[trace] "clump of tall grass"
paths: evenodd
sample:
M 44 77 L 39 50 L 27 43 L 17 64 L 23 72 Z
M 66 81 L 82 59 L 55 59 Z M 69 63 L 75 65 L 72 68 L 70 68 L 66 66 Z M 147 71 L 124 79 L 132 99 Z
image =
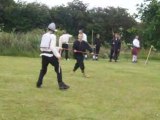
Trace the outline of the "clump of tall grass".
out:
M 0 54 L 2 55 L 19 56 L 37 56 L 39 52 L 39 46 L 42 32 L 44 31 L 41 30 L 35 30 L 30 32 L 24 33 L 13 33 L 15 32 L 8 33 L 4 32 L 0 32 Z
M 38 57 L 40 53 L 39 47 L 41 39 L 42 34 L 46 33 L 45 32 L 45 31 L 40 29 L 36 29 L 26 33 L 17 33 L 13 32 L 9 33 L 4 32 L 0 32 L 0 55 L 13 56 L 23 56 L 34 57 Z M 122 45 L 120 54 L 120 58 L 131 59 L 131 51 L 130 46 L 129 46 L 124 42 L 122 42 Z M 107 43 L 105 46 L 101 47 L 101 48 L 99 56 L 101 58 L 108 59 L 110 52 L 110 45 Z M 141 49 L 139 54 L 139 58 L 144 59 L 146 59 L 149 49 L 149 48 L 147 49 Z M 156 59 L 160 60 L 160 54 L 158 51 L 152 50 L 150 57 L 150 59 Z M 69 46 L 70 51 L 69 53 L 71 59 L 73 55 L 73 53 L 72 48 L 73 44 L 70 44 Z M 62 35 L 62 31 L 60 29 L 57 33 L 56 31 L 57 39 L 57 46 L 58 44 L 58 40 L 60 35 Z M 75 36 L 69 41 L 72 43 L 78 38 Z M 93 55 L 89 55 L 90 59 L 92 56 Z

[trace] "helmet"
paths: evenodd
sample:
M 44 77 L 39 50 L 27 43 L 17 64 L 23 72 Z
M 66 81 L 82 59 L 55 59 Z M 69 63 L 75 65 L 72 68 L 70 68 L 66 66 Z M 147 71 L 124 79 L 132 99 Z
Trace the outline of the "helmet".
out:
M 51 23 L 48 25 L 48 29 L 53 30 L 51 31 L 56 31 L 56 27 L 55 23 Z

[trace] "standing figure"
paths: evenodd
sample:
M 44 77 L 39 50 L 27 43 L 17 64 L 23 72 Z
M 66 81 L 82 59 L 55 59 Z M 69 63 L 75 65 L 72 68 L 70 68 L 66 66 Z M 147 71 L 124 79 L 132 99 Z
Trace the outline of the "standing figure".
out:
M 82 40 L 86 42 L 88 42 L 87 39 L 87 35 L 83 32 L 82 28 L 80 31 L 79 29 L 79 34 L 82 34 Z M 89 58 L 88 57 L 87 54 L 84 54 L 85 59 Z
M 100 49 L 102 42 L 100 38 L 100 34 L 98 34 L 97 33 L 96 38 L 94 41 L 95 51 L 95 55 L 93 55 L 93 60 L 98 60 L 98 57 Z
M 68 46 L 69 40 L 69 39 L 73 36 L 69 34 L 64 30 L 62 35 L 60 36 L 59 41 L 59 47 L 63 48 L 62 49 L 61 56 L 65 50 L 65 59 L 68 60 L 69 60 L 68 54 L 69 44 Z
M 140 47 L 140 44 L 139 37 L 140 36 L 136 35 L 132 43 L 133 46 L 132 51 L 132 62 L 135 63 L 137 62 L 137 58 Z
M 40 48 L 41 52 L 40 56 L 42 57 L 42 65 L 39 76 L 39 77 L 36 85 L 38 89 L 39 88 L 41 87 L 43 82 L 43 78 L 47 71 L 47 66 L 48 68 L 49 62 L 53 67 L 54 65 L 54 69 L 57 75 L 57 79 L 60 91 L 61 90 L 67 89 L 70 87 L 64 83 L 62 79 L 62 71 L 59 63 L 61 58 L 61 56 L 59 52 L 59 48 L 57 47 L 56 46 L 56 35 L 54 33 L 56 28 L 55 23 L 50 23 L 48 27 L 48 31 L 44 34 L 43 35 L 41 41 Z
M 90 51 L 91 54 L 94 54 L 92 52 L 92 48 L 90 47 L 88 43 L 82 40 L 83 36 L 84 35 L 80 34 L 78 36 L 78 40 L 75 41 L 73 45 L 73 50 L 76 61 L 73 71 L 74 73 L 80 66 L 81 72 L 82 72 L 84 77 L 88 77 L 85 73 L 84 58 L 84 54 L 86 50 L 86 49 Z
M 111 46 L 110 52 L 110 56 L 109 56 L 110 58 L 109 62 L 112 62 L 112 59 L 116 60 L 114 61 L 117 62 L 117 61 L 121 47 L 121 41 L 120 41 L 118 33 L 115 33 L 113 39 L 112 39 L 110 44 Z

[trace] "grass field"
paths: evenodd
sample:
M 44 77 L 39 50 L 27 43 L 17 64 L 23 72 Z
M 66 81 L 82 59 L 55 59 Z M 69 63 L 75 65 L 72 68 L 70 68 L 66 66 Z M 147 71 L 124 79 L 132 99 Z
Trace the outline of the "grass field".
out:
M 66 91 L 60 91 L 57 86 L 56 75 L 51 66 L 49 66 L 48 71 L 44 79 L 44 83 L 41 89 L 36 88 L 36 83 L 38 76 L 41 64 L 41 58 L 12 57 L 8 57 L 0 56 L 0 120 L 160 120 L 160 65 L 159 61 L 149 61 L 150 64 L 144 65 L 144 60 L 139 60 L 138 64 L 132 64 L 130 60 L 122 59 L 116 63 L 109 63 L 107 59 L 102 59 L 98 61 L 93 61 L 91 60 L 85 61 L 86 69 L 87 73 L 92 77 L 88 78 L 83 78 L 79 69 L 75 74 L 71 75 L 71 72 L 75 62 L 74 60 L 67 61 L 63 60 L 62 61 L 61 65 L 63 69 L 63 78 L 66 83 L 70 85 L 70 89 Z

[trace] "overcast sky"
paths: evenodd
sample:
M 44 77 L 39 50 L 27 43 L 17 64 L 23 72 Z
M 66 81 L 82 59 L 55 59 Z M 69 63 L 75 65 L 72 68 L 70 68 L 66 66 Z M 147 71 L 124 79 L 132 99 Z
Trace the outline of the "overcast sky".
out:
M 87 7 L 91 8 L 96 7 L 104 7 L 102 8 L 109 6 L 118 7 L 127 8 L 129 13 L 131 14 L 136 13 L 137 13 L 136 6 L 136 4 L 139 4 L 143 2 L 145 0 L 79 0 L 83 2 L 83 3 L 87 3 L 90 5 Z M 74 0 L 19 0 L 20 1 L 26 1 L 27 3 L 32 2 L 44 3 L 45 4 L 50 7 L 57 6 L 55 5 L 60 5 L 64 4 L 65 6 L 68 2 L 72 2 Z M 17 0 L 13 0 L 17 2 L 18 0 Z

